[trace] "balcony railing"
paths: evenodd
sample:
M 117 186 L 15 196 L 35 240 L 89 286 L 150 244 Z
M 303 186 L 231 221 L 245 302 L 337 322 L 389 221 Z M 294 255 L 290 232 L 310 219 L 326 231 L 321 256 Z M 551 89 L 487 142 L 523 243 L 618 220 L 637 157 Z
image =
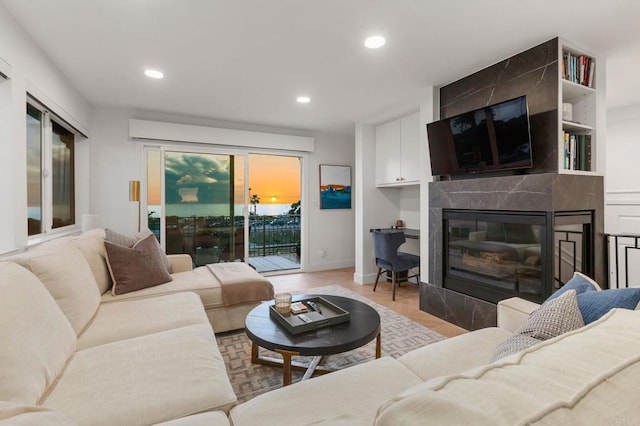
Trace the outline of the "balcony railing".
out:
M 609 288 L 617 288 L 640 287 L 640 235 L 621 234 L 615 235 L 611 234 L 607 234 L 607 254 L 609 278 Z
M 243 217 L 217 216 L 204 217 L 200 216 L 180 217 L 172 216 L 166 218 L 166 253 L 171 254 L 185 253 L 190 254 L 196 266 L 212 263 L 229 261 L 244 260 L 244 221 Z M 273 216 L 251 215 L 249 231 L 249 257 L 262 257 L 272 255 L 289 254 L 299 259 L 300 251 L 300 215 L 287 215 Z M 149 228 L 160 239 L 160 218 L 149 218 L 148 222 Z

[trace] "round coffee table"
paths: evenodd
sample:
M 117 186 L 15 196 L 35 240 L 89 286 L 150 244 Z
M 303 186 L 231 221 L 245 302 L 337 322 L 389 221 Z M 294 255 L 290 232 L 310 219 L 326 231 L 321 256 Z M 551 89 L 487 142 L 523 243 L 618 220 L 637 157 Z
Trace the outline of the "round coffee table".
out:
M 245 322 L 245 330 L 247 335 L 252 342 L 252 362 L 272 366 L 283 366 L 283 386 L 290 385 L 292 370 L 306 371 L 302 380 L 309 378 L 315 373 L 323 373 L 328 371 L 317 368 L 322 356 L 340 353 L 355 349 L 364 345 L 376 338 L 376 358 L 381 357 L 380 338 L 380 316 L 372 307 L 362 302 L 346 297 L 326 295 L 299 295 L 293 297 L 293 302 L 319 296 L 324 298 L 350 313 L 350 321 L 295 335 L 290 333 L 270 317 L 269 308 L 274 303 L 263 303 L 252 310 L 247 316 Z M 309 366 L 305 366 L 292 362 L 292 356 L 310 356 L 315 357 Z M 282 360 L 260 356 L 259 347 L 274 351 L 282 355 Z

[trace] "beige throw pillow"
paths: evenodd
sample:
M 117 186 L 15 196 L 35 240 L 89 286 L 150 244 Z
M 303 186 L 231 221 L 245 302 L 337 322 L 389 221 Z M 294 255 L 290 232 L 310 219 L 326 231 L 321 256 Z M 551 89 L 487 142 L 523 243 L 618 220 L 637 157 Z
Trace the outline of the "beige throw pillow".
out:
M 172 277 L 168 274 L 160 253 L 156 248 L 157 241 L 155 235 L 151 234 L 140 240 L 131 248 L 105 241 L 108 267 L 113 281 L 112 295 L 118 295 L 172 281 Z
M 534 311 L 515 333 L 515 334 L 497 347 L 492 358 L 492 362 L 507 356 L 521 351 L 541 342 L 558 336 L 570 331 L 583 327 L 584 323 L 578 306 L 576 290 L 570 290 L 555 299 L 550 300 L 541 305 L 541 307 Z

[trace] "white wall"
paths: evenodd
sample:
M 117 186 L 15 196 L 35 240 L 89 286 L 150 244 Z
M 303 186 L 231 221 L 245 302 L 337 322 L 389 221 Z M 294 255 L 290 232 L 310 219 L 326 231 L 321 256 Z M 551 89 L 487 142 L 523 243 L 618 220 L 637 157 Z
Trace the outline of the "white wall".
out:
M 401 250 L 421 255 L 421 277 L 424 282 L 428 274 L 428 182 L 432 180 L 430 169 L 426 132 L 426 123 L 433 121 L 433 87 L 427 87 L 413 98 L 373 117 L 356 124 L 356 174 L 357 178 L 356 199 L 356 256 L 354 281 L 360 284 L 373 284 L 377 273 L 372 240 L 369 230 L 373 228 L 387 227 L 395 224 L 397 219 L 402 219 L 409 228 L 420 229 L 421 237 L 419 241 L 409 239 Z M 383 123 L 406 115 L 417 110 L 420 112 L 419 128 L 420 148 L 415 154 L 419 158 L 421 181 L 419 186 L 376 188 L 375 183 L 375 127 Z
M 374 282 L 377 270 L 375 263 L 372 238 L 369 229 L 390 226 L 400 217 L 400 198 L 401 190 L 397 188 L 375 188 L 375 133 L 374 124 L 366 123 L 357 123 L 356 128 L 356 135 L 355 140 L 356 148 L 356 185 L 355 189 L 356 203 L 355 239 L 356 257 L 354 281 L 360 284 L 369 284 Z
M 0 6 L 0 59 L 8 64 L 10 68 L 9 80 L 0 84 L 0 123 L 3 127 L 0 131 L 0 142 L 3 152 L 0 162 L 0 179 L 3 183 L 2 192 L 3 206 L 0 210 L 0 254 L 27 246 L 26 158 L 26 124 L 25 118 L 27 91 L 35 95 L 54 112 L 81 130 L 87 131 L 91 109 L 88 103 L 63 76 L 8 13 L 4 7 Z M 84 184 L 89 178 L 86 174 L 87 168 L 80 168 L 76 176 L 77 222 L 80 223 L 81 215 L 88 212 L 88 185 Z M 87 162 L 89 157 L 90 141 L 82 141 L 77 145 L 76 160 L 79 165 Z
M 640 168 L 637 160 L 640 156 L 640 105 L 608 111 L 606 154 L 605 205 L 605 232 L 610 234 L 627 235 L 640 235 Z M 631 238 L 622 238 L 618 240 L 618 247 L 615 247 L 615 240 L 611 241 L 609 254 L 610 264 L 609 283 L 610 287 L 615 287 L 617 282 L 624 287 L 627 279 L 625 274 L 628 267 L 628 284 L 633 287 L 640 287 L 640 251 L 635 249 L 629 249 L 627 253 L 629 257 L 629 266 L 625 265 L 625 248 L 636 244 L 635 239 Z M 616 272 L 615 263 L 616 250 L 618 257 L 618 269 Z
M 307 256 L 306 271 L 322 270 L 354 266 L 355 260 L 355 205 L 352 191 L 352 208 L 343 210 L 324 210 L 319 208 L 319 164 L 348 165 L 352 167 L 352 188 L 354 188 L 355 178 L 354 174 L 355 154 L 353 137 L 321 134 L 314 134 L 315 140 L 315 152 L 308 156 L 308 166 L 306 170 L 306 187 L 309 210 L 308 223 L 306 227 L 308 234 L 306 249 Z
M 640 234 L 640 167 L 638 167 L 638 158 L 640 158 L 640 105 L 621 109 L 608 111 L 607 140 L 606 144 L 605 215 L 605 233 L 622 234 L 627 233 Z
M 97 108 L 92 121 L 91 184 L 91 202 L 93 213 L 99 214 L 101 226 L 113 228 L 122 232 L 132 233 L 136 231 L 137 211 L 138 205 L 128 200 L 128 181 L 133 180 L 144 180 L 143 142 L 131 140 L 129 136 L 128 121 L 132 118 L 216 127 L 303 135 L 298 131 L 271 128 L 187 117 L 150 112 L 108 108 Z M 354 210 L 319 210 L 319 164 L 354 165 L 353 138 L 340 135 L 304 134 L 315 138 L 315 152 L 304 155 L 303 197 L 303 215 L 307 214 L 304 229 L 302 253 L 305 271 L 322 270 L 353 266 L 354 262 Z

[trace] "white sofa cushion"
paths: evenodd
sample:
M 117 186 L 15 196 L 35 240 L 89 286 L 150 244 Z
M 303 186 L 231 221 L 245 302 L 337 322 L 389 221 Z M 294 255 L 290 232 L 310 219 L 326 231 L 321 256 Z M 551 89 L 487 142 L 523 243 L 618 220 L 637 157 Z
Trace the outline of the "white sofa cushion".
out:
M 105 233 L 104 229 L 93 229 L 78 236 L 72 237 L 69 240 L 78 247 L 86 259 L 92 271 L 99 289 L 100 295 L 106 292 L 111 288 L 112 283 L 106 260 L 106 252 L 104 243 Z
M 530 424 L 537 425 L 547 425 L 551 426 L 562 425 L 626 425 L 635 424 L 640 417 L 640 410 L 637 402 L 634 397 L 637 393 L 638 385 L 640 378 L 640 363 L 636 360 L 622 371 L 596 383 L 590 388 L 585 389 L 585 392 L 573 400 L 557 404 L 539 413 L 530 420 Z
M 86 349 L 92 347 L 121 340 L 142 336 L 185 326 L 199 324 L 210 325 L 199 297 L 194 292 L 179 293 L 142 299 L 127 300 L 116 303 L 101 304 L 96 315 L 78 338 L 78 350 Z
M 79 426 L 61 413 L 54 411 L 42 406 L 18 404 L 4 401 L 0 401 L 0 421 L 3 426 L 34 426 L 38 425 L 55 426 Z
M 514 333 L 528 318 L 531 313 L 540 307 L 539 304 L 516 297 L 511 298 L 500 301 L 497 306 L 497 323 L 498 327 L 507 331 Z
M 236 398 L 226 374 L 226 369 L 209 324 L 184 327 L 98 346 L 77 352 L 68 363 L 64 373 L 41 401 L 43 405 L 62 412 L 80 425 L 129 425 L 152 424 L 206 411 L 227 410 L 236 403 Z
M 227 415 L 221 411 L 213 411 L 193 415 L 157 424 L 154 426 L 229 426 L 230 424 Z
M 407 353 L 398 358 L 399 361 L 425 381 L 440 376 L 453 374 L 486 364 L 490 359 L 496 347 L 513 334 L 500 328 L 491 327 L 464 334 L 434 343 L 425 346 Z
M 35 403 L 56 378 L 75 349 L 76 343 L 76 336 L 70 324 L 50 294 L 36 277 L 24 268 L 12 262 L 1 262 L 0 267 L 0 349 L 0 400 L 31 404 Z
M 380 406 L 375 425 L 380 426 L 406 424 L 456 424 L 497 425 L 527 424 L 549 417 L 549 424 L 562 417 L 589 419 L 589 423 L 605 424 L 604 419 L 621 418 L 618 412 L 603 409 L 601 403 L 591 405 L 579 403 L 587 396 L 594 399 L 594 395 L 604 398 L 603 405 L 610 403 L 614 408 L 626 394 L 613 389 L 619 384 L 631 392 L 640 380 L 640 370 L 637 366 L 640 361 L 640 312 L 620 309 L 615 309 L 598 321 L 581 328 L 543 342 L 520 353 L 467 373 L 436 379 L 396 396 Z M 640 418 L 640 405 L 627 399 L 624 412 L 630 418 Z
M 201 297 L 202 303 L 206 309 L 223 306 L 220 286 L 219 282 L 206 266 L 202 266 L 189 271 L 175 273 L 171 275 L 173 280 L 170 282 L 156 286 L 143 289 L 133 292 L 114 296 L 110 292 L 106 294 L 102 295 L 102 303 L 120 300 L 152 297 L 161 294 L 169 294 L 187 291 L 192 291 L 196 293 Z
M 420 378 L 391 357 L 384 357 L 377 360 L 354 366 L 263 394 L 233 408 L 230 413 L 233 426 L 324 424 L 331 425 L 368 426 L 373 423 L 375 411 L 379 404 L 390 397 L 421 382 Z
M 66 239 L 62 239 L 48 242 L 26 253 L 8 258 L 24 266 L 37 276 L 54 298 L 78 335 L 95 313 L 100 302 L 100 293 L 93 273 L 81 251 L 70 241 Z

